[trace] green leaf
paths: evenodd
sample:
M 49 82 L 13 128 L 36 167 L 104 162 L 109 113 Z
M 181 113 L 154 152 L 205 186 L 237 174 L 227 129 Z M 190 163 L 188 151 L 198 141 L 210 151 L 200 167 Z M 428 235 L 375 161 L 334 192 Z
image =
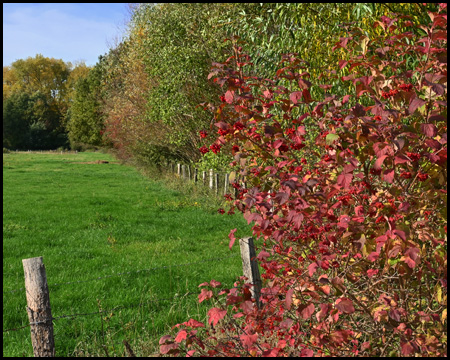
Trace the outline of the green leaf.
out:
M 331 133 L 326 136 L 326 143 L 327 145 L 331 145 L 335 140 L 339 139 L 339 136 L 336 134 Z

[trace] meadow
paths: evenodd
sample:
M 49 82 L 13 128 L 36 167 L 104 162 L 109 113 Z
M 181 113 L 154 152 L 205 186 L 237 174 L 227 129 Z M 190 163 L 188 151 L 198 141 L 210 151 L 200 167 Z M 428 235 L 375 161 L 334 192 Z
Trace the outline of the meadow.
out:
M 204 322 L 208 304 L 198 304 L 198 284 L 214 279 L 230 287 L 238 276 L 242 275 L 242 265 L 237 245 L 230 251 L 228 247 L 230 229 L 237 228 L 236 237 L 247 236 L 252 232 L 241 215 L 222 215 L 217 212 L 220 201 L 212 195 L 201 195 L 167 186 L 167 182 L 151 179 L 135 168 L 117 162 L 111 155 L 98 152 L 70 153 L 3 153 L 3 329 L 15 329 L 28 324 L 22 259 L 42 256 L 46 269 L 54 326 L 56 356 L 125 356 L 122 340 L 126 339 L 137 356 L 148 356 L 158 352 L 158 340 L 176 323 L 185 321 L 192 317 Z M 33 356 L 29 326 L 22 329 L 3 332 L 3 356 Z

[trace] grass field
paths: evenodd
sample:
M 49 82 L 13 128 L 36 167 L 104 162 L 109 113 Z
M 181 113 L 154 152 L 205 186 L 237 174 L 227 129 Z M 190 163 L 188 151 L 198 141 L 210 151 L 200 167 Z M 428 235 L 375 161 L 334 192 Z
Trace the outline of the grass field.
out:
M 198 304 L 196 295 L 182 296 L 189 292 L 198 292 L 198 284 L 214 279 L 230 287 L 237 276 L 243 273 L 237 245 L 230 253 L 228 246 L 229 229 L 237 228 L 236 237 L 249 236 L 250 229 L 240 214 L 230 216 L 217 214 L 217 200 L 192 196 L 184 192 L 168 188 L 163 182 L 148 179 L 135 169 L 118 163 L 109 155 L 101 153 L 10 153 L 3 156 L 3 330 L 28 325 L 25 290 L 13 291 L 24 287 L 22 259 L 42 256 L 46 268 L 53 318 L 75 314 L 88 314 L 54 320 L 54 331 L 57 356 L 120 356 L 125 354 L 122 340 L 127 339 L 137 356 L 147 356 L 157 352 L 159 337 L 164 334 L 175 324 L 193 317 L 203 321 L 209 304 Z M 32 356 L 30 327 L 3 333 L 3 356 Z M 122 307 L 100 315 L 91 313 Z

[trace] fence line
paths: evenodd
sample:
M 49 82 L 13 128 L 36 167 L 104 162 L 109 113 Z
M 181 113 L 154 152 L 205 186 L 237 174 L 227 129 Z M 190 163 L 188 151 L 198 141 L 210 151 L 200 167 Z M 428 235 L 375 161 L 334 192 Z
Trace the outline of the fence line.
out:
M 225 171 L 214 171 L 212 168 L 207 171 L 202 171 L 202 176 L 200 180 L 199 172 L 198 168 L 193 168 L 193 172 L 190 165 L 167 163 L 166 168 L 169 172 L 174 173 L 179 177 L 189 181 L 192 181 L 196 184 L 200 182 L 207 186 L 217 194 L 223 189 L 223 196 L 229 191 L 231 182 L 230 179 L 230 173 Z M 243 181 L 245 188 L 245 177 L 241 177 L 240 175 L 236 174 L 235 180 Z
M 234 254 L 226 257 L 214 258 L 204 259 L 198 262 L 187 263 L 183 264 L 167 265 L 153 268 L 136 270 L 120 273 L 108 275 L 91 279 L 78 281 L 73 281 L 61 283 L 48 284 L 52 287 L 69 284 L 82 283 L 113 277 L 142 272 L 176 267 L 187 266 L 198 264 L 205 262 L 212 261 L 219 261 L 223 259 L 226 259 L 239 256 L 239 254 Z M 23 290 L 26 288 L 19 288 L 21 289 L 7 290 L 3 291 L 3 293 L 11 293 Z
M 53 321 L 65 318 L 73 318 L 83 316 L 90 316 L 97 315 L 105 313 L 110 313 L 117 310 L 121 309 L 141 307 L 141 306 L 156 302 L 169 300 L 173 301 L 175 299 L 182 298 L 193 295 L 198 295 L 198 292 L 188 292 L 188 293 L 170 298 L 159 298 L 151 300 L 141 303 L 137 303 L 129 305 L 121 305 L 110 309 L 93 312 L 87 313 L 80 313 L 74 314 L 64 315 L 53 317 L 39 321 L 35 322 L 31 322 L 28 324 L 18 328 L 14 328 L 5 330 L 2 332 L 16 331 L 27 327 L 33 325 L 37 325 L 46 323 L 49 321 Z
M 53 321 L 65 318 L 72 318 L 83 316 L 98 316 L 99 314 L 110 313 L 120 309 L 127 309 L 141 307 L 147 304 L 164 301 L 173 301 L 176 299 L 198 294 L 198 291 L 192 292 L 189 291 L 182 295 L 175 294 L 175 297 L 165 298 L 157 298 L 143 302 L 126 305 L 117 306 L 111 309 L 104 310 L 100 307 L 98 311 L 86 313 L 66 314 L 54 317 L 51 312 L 49 291 L 45 267 L 42 256 L 22 260 L 25 277 L 25 285 L 27 301 L 28 324 L 20 327 L 3 330 L 4 333 L 20 330 L 30 326 L 34 356 L 55 356 L 55 347 L 53 325 Z M 261 281 L 256 260 L 255 248 L 253 244 L 253 240 L 250 236 L 249 238 L 240 239 L 239 244 L 240 244 L 244 275 L 253 286 L 252 294 L 259 309 L 260 305 L 259 299 L 261 286 Z M 91 281 L 109 277 L 139 272 L 138 270 L 87 280 Z M 207 261 L 221 260 L 238 255 L 233 255 L 225 257 L 210 259 Z M 177 264 L 172 266 L 186 266 L 200 263 Z M 169 268 L 173 265 L 158 267 L 159 268 Z M 68 282 L 71 283 L 80 283 L 86 281 Z M 158 268 L 146 269 L 147 270 L 153 270 Z
M 183 264 L 168 265 L 146 269 L 134 270 L 126 272 L 108 275 L 87 280 L 73 281 L 61 283 L 50 284 L 47 286 L 52 287 L 69 284 L 82 283 L 113 277 L 146 271 L 150 271 L 168 268 L 186 266 L 194 265 L 209 261 L 221 261 L 219 260 L 240 256 L 240 254 L 235 254 L 225 257 L 204 259 L 198 262 L 187 263 Z M 3 294 L 16 292 L 21 291 L 26 289 L 24 287 L 19 289 L 7 290 L 3 290 Z M 253 245 L 253 243 L 250 243 L 244 238 L 240 240 L 256 250 L 256 246 Z

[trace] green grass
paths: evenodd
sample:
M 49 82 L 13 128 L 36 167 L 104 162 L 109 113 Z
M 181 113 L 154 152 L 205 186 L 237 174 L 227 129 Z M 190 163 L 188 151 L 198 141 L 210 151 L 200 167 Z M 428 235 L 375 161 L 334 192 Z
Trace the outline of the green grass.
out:
M 209 304 L 198 304 L 197 295 L 183 296 L 188 292 L 198 292 L 198 284 L 215 279 L 230 287 L 243 272 L 237 245 L 230 253 L 228 234 L 230 229 L 238 228 L 236 236 L 250 235 L 250 228 L 239 214 L 232 216 L 217 214 L 217 200 L 210 196 L 195 197 L 183 191 L 168 187 L 163 181 L 151 180 L 132 167 L 119 164 L 110 155 L 99 153 L 7 153 L 3 158 L 3 329 L 17 328 L 28 324 L 25 291 L 11 291 L 24 287 L 22 259 L 42 256 L 46 268 L 53 317 L 75 314 L 84 314 L 121 307 L 113 312 L 57 319 L 54 323 L 56 356 L 120 356 L 125 354 L 122 340 L 127 339 L 137 356 L 147 356 L 158 351 L 158 337 L 167 333 L 174 324 L 193 318 L 203 321 Z M 33 356 L 29 329 L 5 332 L 3 336 L 3 356 Z M 88 163 L 106 159 L 109 163 Z M 186 263 L 197 263 L 189 266 L 175 266 Z M 203 261 L 216 257 L 223 260 Z M 136 272 L 142 269 L 154 270 Z

